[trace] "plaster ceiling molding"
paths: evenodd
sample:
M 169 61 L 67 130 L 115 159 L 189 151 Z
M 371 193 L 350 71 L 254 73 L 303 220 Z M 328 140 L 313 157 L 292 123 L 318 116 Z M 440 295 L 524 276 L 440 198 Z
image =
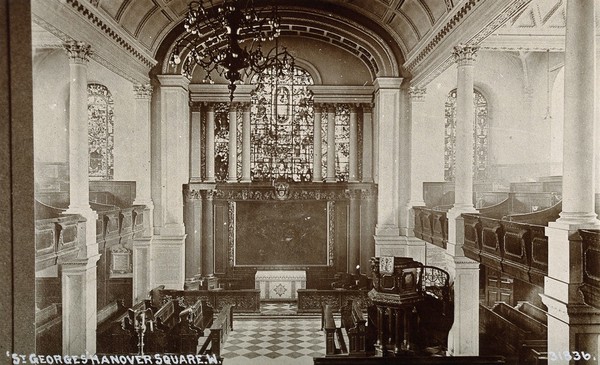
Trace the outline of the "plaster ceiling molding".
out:
M 64 42 L 72 40 L 83 42 L 94 45 L 92 58 L 117 74 L 133 82 L 142 83 L 147 83 L 149 79 L 148 72 L 156 63 L 149 51 L 132 37 L 121 30 L 120 26 L 100 9 L 102 2 L 98 3 L 99 9 L 87 0 L 32 0 L 32 21 L 56 36 Z
M 424 87 L 454 63 L 452 56 L 452 50 L 455 45 L 462 43 L 477 47 L 485 39 L 529 4 L 531 0 L 496 1 L 492 0 L 467 0 L 458 7 L 449 15 L 446 25 L 440 28 L 436 35 L 432 35 L 428 43 L 423 42 L 422 47 L 411 55 L 405 66 L 412 74 L 414 84 L 419 87 Z
M 400 66 L 401 61 L 397 60 L 398 55 L 379 35 L 355 22 L 330 13 L 312 13 L 307 9 L 296 7 L 284 7 L 279 10 L 282 19 L 281 24 L 281 35 L 280 42 L 285 43 L 286 37 L 292 37 L 314 39 L 328 43 L 351 54 L 360 60 L 370 72 L 373 80 L 379 76 L 390 76 L 395 77 L 399 76 Z M 174 67 L 168 62 L 176 42 L 172 42 L 162 60 L 162 74 L 181 74 L 185 61 Z M 189 54 L 189 49 L 180 50 L 182 60 Z M 186 35 L 180 26 L 180 34 L 178 39 Z M 267 41 L 265 50 L 269 48 L 272 44 Z M 288 50 L 293 54 L 295 50 Z

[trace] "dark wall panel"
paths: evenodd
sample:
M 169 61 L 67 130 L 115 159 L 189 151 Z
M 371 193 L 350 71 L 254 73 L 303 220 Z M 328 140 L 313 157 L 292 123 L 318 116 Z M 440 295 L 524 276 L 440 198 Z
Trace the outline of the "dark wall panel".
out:
M 306 266 L 327 265 L 328 261 L 327 240 L 327 202 L 323 201 L 242 201 L 236 203 L 236 265 L 267 266 Z
M 229 244 L 228 237 L 228 233 L 229 229 L 228 224 L 228 208 L 227 203 L 220 202 L 214 206 L 214 221 L 215 233 L 214 237 L 215 241 L 214 253 L 215 257 L 214 269 L 216 274 L 223 274 L 226 272 L 228 256 L 228 248 Z

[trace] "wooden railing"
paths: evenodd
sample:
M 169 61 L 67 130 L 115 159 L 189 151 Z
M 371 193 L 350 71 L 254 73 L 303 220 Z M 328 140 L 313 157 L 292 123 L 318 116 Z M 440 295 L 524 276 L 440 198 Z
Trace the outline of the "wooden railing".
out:
M 348 350 L 341 329 L 336 326 L 331 306 L 325 304 L 323 311 L 322 319 L 324 334 L 325 332 L 326 352 L 326 356 L 330 356 L 343 354 L 347 354 Z
M 600 262 L 600 230 L 579 230 L 579 233 L 582 239 L 582 252 L 583 274 L 583 283 L 581 290 L 584 295 L 584 299 L 586 303 L 596 308 L 600 308 L 600 265 L 597 264 Z
M 488 218 L 475 214 L 463 214 L 465 235 L 463 249 L 466 256 L 489 267 L 508 274 L 513 277 L 526 281 L 539 286 L 543 286 L 544 277 L 548 270 L 548 241 L 545 235 L 545 227 L 531 224 L 509 222 L 501 220 Z

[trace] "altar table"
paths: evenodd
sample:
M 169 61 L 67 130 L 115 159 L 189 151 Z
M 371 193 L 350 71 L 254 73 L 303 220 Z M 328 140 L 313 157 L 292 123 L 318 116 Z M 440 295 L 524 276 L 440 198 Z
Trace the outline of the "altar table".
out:
M 260 300 L 277 301 L 279 300 L 284 301 L 297 300 L 297 289 L 306 289 L 306 271 L 301 271 L 266 270 L 264 271 L 257 271 L 255 277 L 255 288 L 260 290 Z

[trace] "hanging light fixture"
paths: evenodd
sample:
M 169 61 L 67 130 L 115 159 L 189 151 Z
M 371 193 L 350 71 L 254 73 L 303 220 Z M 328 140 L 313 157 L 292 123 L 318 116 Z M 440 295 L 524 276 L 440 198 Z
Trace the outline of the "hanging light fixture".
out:
M 550 107 L 551 99 L 550 101 L 551 96 L 550 83 L 550 72 L 551 74 L 550 65 L 550 59 L 549 55 L 550 51 L 548 48 L 546 52 L 547 70 L 546 80 L 547 82 L 547 107 L 546 114 L 544 118 L 544 120 L 548 120 L 552 119 L 551 110 L 551 105 Z
M 294 60 L 293 56 L 284 48 L 280 51 L 278 44 L 265 55 L 262 51 L 262 42 L 276 40 L 280 34 L 280 20 L 276 5 L 270 8 L 258 9 L 254 6 L 254 0 L 225 0 L 216 6 L 212 0 L 190 2 L 184 25 L 186 31 L 185 35 L 176 42 L 169 60 L 172 65 L 177 65 L 184 61 L 183 71 L 190 76 L 194 64 L 201 66 L 206 72 L 205 82 L 213 83 L 211 76 L 212 72 L 216 72 L 229 82 L 230 100 L 233 100 L 233 94 L 236 88 L 236 83 L 242 82 L 244 76 L 248 76 L 253 73 L 262 73 L 265 69 L 273 67 L 280 69 L 293 68 Z M 185 61 L 181 58 L 186 53 Z

